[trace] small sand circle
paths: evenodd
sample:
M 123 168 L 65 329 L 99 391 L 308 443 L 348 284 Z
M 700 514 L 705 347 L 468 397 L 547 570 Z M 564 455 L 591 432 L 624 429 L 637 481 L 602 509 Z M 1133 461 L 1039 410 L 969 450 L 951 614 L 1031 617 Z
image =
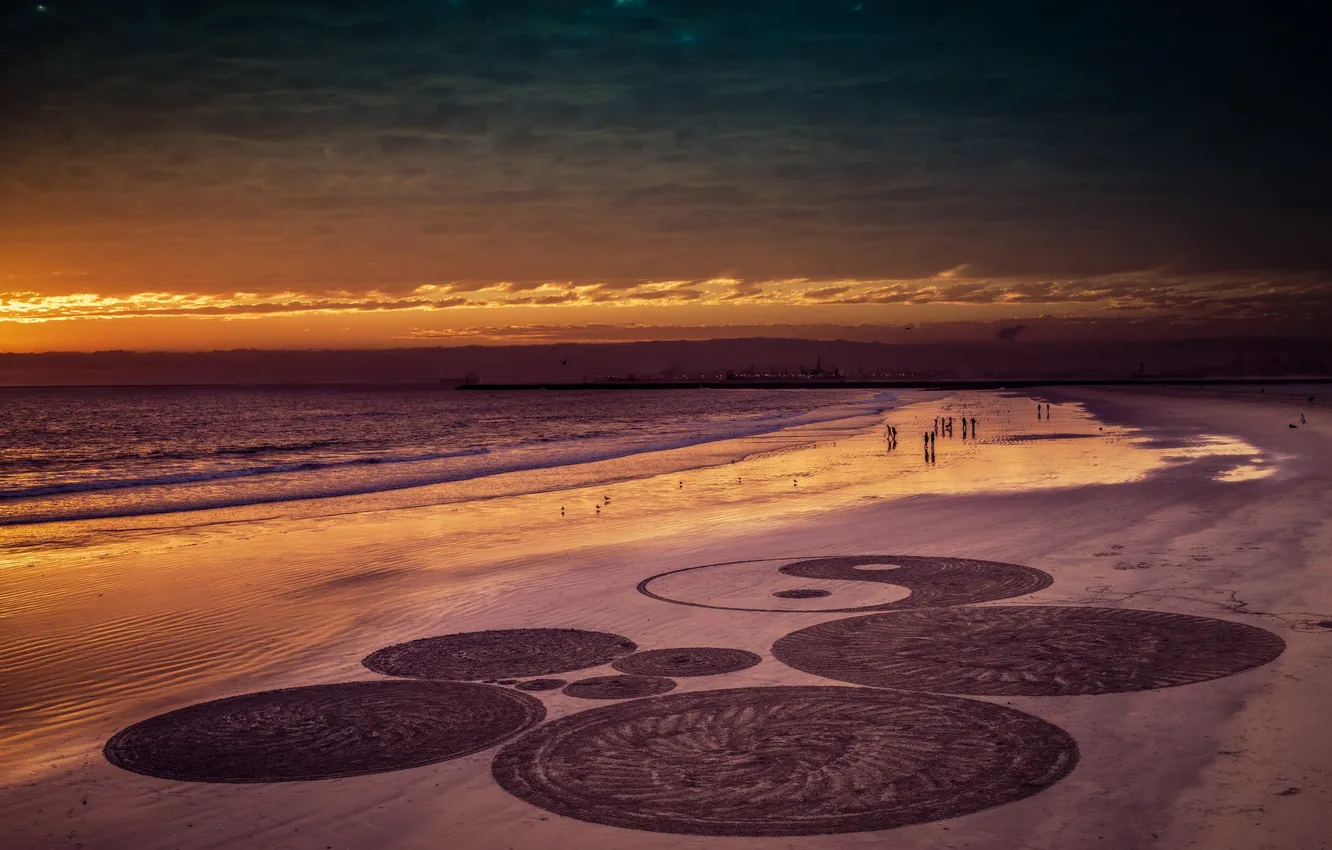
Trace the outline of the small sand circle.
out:
M 794 589 L 778 591 L 771 594 L 775 597 L 787 599 L 806 599 L 827 597 L 831 595 L 831 591 L 812 588 L 799 588 Z
M 723 836 L 797 836 L 879 830 L 959 816 L 1030 796 L 1062 779 L 1078 762 L 1078 746 L 1066 732 L 1040 719 L 1003 706 L 966 699 L 855 688 L 818 686 L 749 688 L 682 693 L 600 707 L 563 717 L 532 731 L 501 749 L 491 765 L 494 778 L 509 793 L 547 811 L 593 823 L 665 833 Z
M 377 681 L 322 685 L 260 692 L 193 705 L 144 720 L 117 733 L 105 744 L 104 755 L 111 763 L 128 771 L 165 779 L 222 783 L 252 783 L 328 779 L 386 772 L 430 764 L 471 754 L 497 744 L 545 718 L 545 708 L 535 698 L 492 686 L 451 682 Z
M 423 679 L 484 680 L 515 679 L 559 673 L 602 665 L 638 649 L 632 641 L 619 635 L 574 629 L 539 628 L 467 632 L 420 639 L 387 647 L 369 655 L 362 663 L 368 668 L 385 675 Z
M 687 647 L 644 651 L 618 659 L 610 665 L 615 669 L 625 673 L 652 676 L 685 677 L 715 675 L 739 671 L 757 665 L 762 658 L 754 653 L 738 649 L 707 647 Z
M 526 691 L 546 691 L 561 688 L 566 684 L 565 680 L 552 678 L 539 678 L 518 683 L 514 687 L 519 690 Z
M 1221 678 L 1272 661 L 1284 651 L 1285 641 L 1267 630 L 1231 621 L 1143 610 L 1053 606 L 970 607 L 870 615 L 826 622 L 791 633 L 773 644 L 773 655 L 787 666 L 847 683 L 899 689 L 975 695 L 1072 695 L 1148 690 Z
M 589 678 L 574 682 L 564 687 L 562 692 L 569 696 L 586 699 L 633 699 L 665 693 L 673 689 L 676 683 L 670 679 L 656 676 L 624 675 L 609 675 Z

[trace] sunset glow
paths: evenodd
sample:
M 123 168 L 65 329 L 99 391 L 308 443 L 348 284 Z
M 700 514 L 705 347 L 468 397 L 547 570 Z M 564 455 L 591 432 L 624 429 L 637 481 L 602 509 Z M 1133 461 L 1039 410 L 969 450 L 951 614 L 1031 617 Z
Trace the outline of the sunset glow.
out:
M 0 351 L 342 346 L 358 348 L 512 339 L 504 328 L 606 326 L 681 328 L 860 326 L 1096 318 L 1101 337 L 1137 320 L 1179 325 L 1184 336 L 1243 320 L 1257 334 L 1310 334 L 1332 304 L 1325 207 L 1310 204 L 1328 180 L 1319 145 L 1326 110 L 1311 108 L 1317 80 L 1281 65 L 1299 45 L 1299 30 L 1227 15 L 1189 22 L 1196 39 L 1177 41 L 1170 17 L 1116 9 L 1089 20 L 985 11 L 950 19 L 875 4 L 699 7 L 663 2 L 522 5 L 402 2 L 382 4 L 228 4 L 195 9 L 85 2 L 8 9 L 0 20 L 25 84 L 7 96 L 0 188 Z M 1251 124 L 1219 132 L 1252 112 L 1233 106 L 1240 82 L 1281 92 Z M 1093 62 L 1050 47 L 1092 32 L 1100 50 Z M 1252 35 L 1251 50 L 1212 51 L 1211 44 Z

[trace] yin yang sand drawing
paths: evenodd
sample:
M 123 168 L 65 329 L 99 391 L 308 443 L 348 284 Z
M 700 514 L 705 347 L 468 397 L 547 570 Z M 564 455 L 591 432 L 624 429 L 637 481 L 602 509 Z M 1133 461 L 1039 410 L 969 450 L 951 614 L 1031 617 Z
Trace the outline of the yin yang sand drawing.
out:
M 792 631 L 768 647 L 686 646 L 640 650 L 631 636 L 576 629 L 539 627 L 439 635 L 387 646 L 362 661 L 384 679 L 271 690 L 197 704 L 142 720 L 106 742 L 105 758 L 125 770 L 167 780 L 221 783 L 309 782 L 415 768 L 494 749 L 490 772 L 501 789 L 543 811 L 585 822 L 642 831 L 707 836 L 809 836 L 882 830 L 962 816 L 1031 797 L 1063 780 L 1079 766 L 1079 744 L 1068 732 L 1034 714 L 976 697 L 1098 695 L 1196 684 L 1253 669 L 1280 656 L 1286 643 L 1271 631 L 1232 621 L 1135 609 L 1023 604 L 978 605 L 1023 597 L 1052 585 L 1052 576 L 1030 567 L 993 561 L 917 555 L 868 555 L 735 562 L 683 568 L 645 578 L 637 591 L 662 603 L 753 612 L 856 612 Z M 737 675 L 773 662 L 827 680 L 825 685 L 753 686 Z M 589 703 L 548 722 L 543 695 L 552 693 Z M 676 692 L 679 680 L 706 681 L 706 686 Z M 696 580 L 729 572 L 728 582 Z

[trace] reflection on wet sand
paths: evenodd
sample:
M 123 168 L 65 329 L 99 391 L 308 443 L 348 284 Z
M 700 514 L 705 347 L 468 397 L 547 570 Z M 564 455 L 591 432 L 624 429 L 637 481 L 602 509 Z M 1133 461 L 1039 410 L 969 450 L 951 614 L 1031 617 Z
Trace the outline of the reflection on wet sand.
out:
M 1075 405 L 1056 405 L 1038 421 L 1029 414 L 1033 399 L 977 393 L 923 400 L 884 414 L 804 427 L 761 439 L 749 438 L 594 464 L 511 474 L 387 494 L 194 514 L 6 529 L 6 549 L 0 549 L 0 602 L 7 638 L 0 652 L 0 743 L 7 755 L 5 770 L 17 775 L 55 763 L 63 753 L 82 753 L 119 722 L 228 690 L 229 683 L 287 685 L 292 670 L 341 663 L 347 641 L 366 631 L 384 633 L 423 617 L 479 610 L 503 599 L 514 574 L 490 569 L 499 561 L 538 563 L 552 553 L 739 527 L 757 528 L 908 496 L 1015 491 L 1119 483 L 1201 460 L 1218 463 L 1214 476 L 1231 480 L 1272 473 L 1275 464 L 1251 446 L 1233 438 L 1201 437 L 1185 445 L 1154 446 L 1140 433 L 1103 424 Z M 932 464 L 922 464 L 915 452 L 896 452 L 884 433 L 922 434 L 942 417 L 967 418 L 967 439 L 942 433 L 930 441 Z M 780 600 L 771 595 L 787 586 L 755 590 L 765 607 L 826 608 L 819 598 Z M 789 585 L 836 591 L 836 583 L 800 580 Z

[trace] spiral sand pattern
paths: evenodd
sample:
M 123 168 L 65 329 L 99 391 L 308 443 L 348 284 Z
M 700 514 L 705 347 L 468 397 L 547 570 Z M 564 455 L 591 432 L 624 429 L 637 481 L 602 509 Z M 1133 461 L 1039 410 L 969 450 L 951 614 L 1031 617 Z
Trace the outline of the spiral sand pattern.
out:
M 377 651 L 364 659 L 363 664 L 373 671 L 392 676 L 427 679 L 486 680 L 540 676 L 598 666 L 637 649 L 632 641 L 619 635 L 574 629 L 541 628 L 480 631 L 425 638 L 391 646 Z
M 825 622 L 787 635 L 773 645 L 773 656 L 794 668 L 844 682 L 902 689 L 978 695 L 1071 695 L 1147 690 L 1215 679 L 1267 663 L 1282 654 L 1285 641 L 1264 629 L 1223 620 L 1151 611 L 1084 607 L 1007 606 L 979 608 L 956 608 L 874 615 Z
M 621 658 L 612 663 L 613 668 L 625 673 L 652 676 L 679 677 L 705 676 L 735 672 L 759 664 L 762 658 L 754 653 L 738 649 L 707 647 L 687 647 L 645 651 Z
M 841 687 L 771 687 L 695 692 L 621 703 L 557 719 L 502 748 L 492 764 L 493 776 L 506 791 L 542 809 L 588 822 L 667 833 L 727 836 L 795 836 L 878 830 L 966 814 L 1033 795 L 1064 777 L 1078 762 L 1077 743 L 1057 726 L 1005 707 L 966 699 Z
M 527 695 L 485 685 L 445 682 L 380 681 L 321 685 L 254 693 L 198 704 L 147 719 L 115 734 L 103 748 L 109 762 L 128 771 L 166 779 L 224 783 L 275 782 L 339 778 L 411 768 L 471 754 L 499 743 L 543 719 L 546 711 L 539 701 Z
M 907 588 L 911 595 L 899 600 L 881 604 L 818 610 L 841 612 L 882 611 L 958 605 L 1003 599 L 1030 594 L 1049 586 L 1053 580 L 1048 574 L 1030 567 L 1000 562 L 948 557 L 897 555 L 865 555 L 805 559 L 785 564 L 777 571 L 794 577 L 889 584 Z M 756 608 L 708 604 L 659 594 L 652 587 L 653 582 L 671 575 L 740 563 L 762 564 L 762 560 L 750 562 L 731 562 L 691 567 L 654 575 L 640 582 L 637 589 L 645 595 L 662 601 L 702 608 L 789 613 L 789 609 Z M 814 594 L 806 595 L 806 589 L 796 589 L 801 595 L 793 595 L 793 591 L 780 591 L 773 595 L 784 598 L 813 598 Z M 873 569 L 874 565 L 885 565 L 882 569 Z
M 565 687 L 562 692 L 569 696 L 587 699 L 632 699 L 665 693 L 673 689 L 676 683 L 670 679 L 654 676 L 626 675 L 612 675 L 589 678 L 572 683 Z

